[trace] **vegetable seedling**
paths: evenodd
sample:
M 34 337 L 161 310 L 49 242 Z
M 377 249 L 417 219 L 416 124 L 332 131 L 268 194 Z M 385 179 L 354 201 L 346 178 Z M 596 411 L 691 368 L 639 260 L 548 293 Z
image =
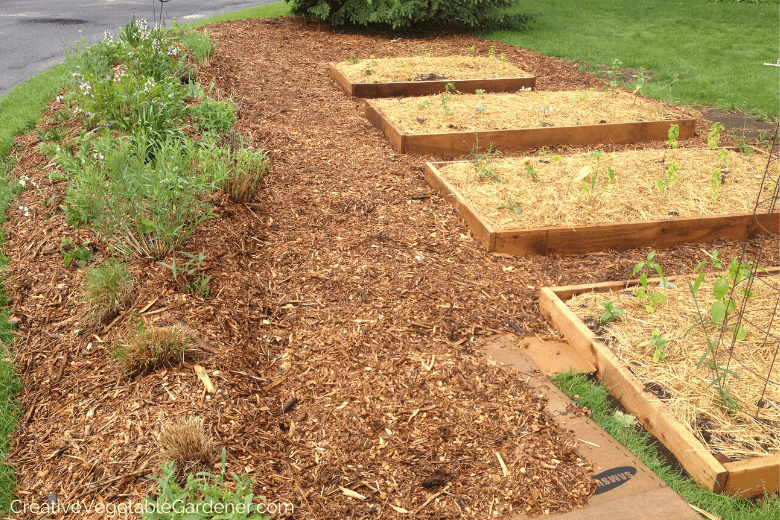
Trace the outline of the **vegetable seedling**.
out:
M 667 139 L 669 146 L 673 149 L 678 149 L 678 144 L 677 139 L 679 136 L 679 131 L 680 129 L 678 124 L 671 124 L 667 135 Z
M 660 279 L 659 287 L 673 287 L 672 283 L 667 281 L 664 277 L 662 267 L 658 264 L 654 262 L 655 251 L 651 251 L 647 256 L 645 261 L 638 262 L 632 272 L 633 276 L 642 271 L 639 277 L 639 282 L 641 286 L 636 293 L 636 297 L 644 302 L 646 312 L 653 313 L 660 305 L 665 305 L 667 300 L 665 295 L 650 288 L 648 284 L 648 273 L 651 269 L 656 271 Z
M 605 323 L 620 316 L 624 314 L 624 311 L 614 306 L 614 305 L 610 300 L 606 300 L 606 301 L 599 303 L 605 308 L 605 312 L 600 316 L 600 322 Z
M 654 362 L 659 362 L 667 357 L 667 353 L 663 352 L 663 348 L 665 347 L 667 340 L 665 336 L 661 334 L 658 330 L 653 330 L 651 339 L 639 345 L 640 346 L 654 346 L 655 348 L 652 358 Z

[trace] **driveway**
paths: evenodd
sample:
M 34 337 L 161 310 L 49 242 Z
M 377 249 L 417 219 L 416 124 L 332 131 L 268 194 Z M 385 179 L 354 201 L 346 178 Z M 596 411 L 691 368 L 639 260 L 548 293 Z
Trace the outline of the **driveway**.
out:
M 0 0 L 0 72 L 0 97 L 30 76 L 44 71 L 63 59 L 65 55 L 65 45 L 72 46 L 74 42 L 84 37 L 91 43 L 99 42 L 108 29 L 115 37 L 118 28 L 130 22 L 132 17 L 153 19 L 153 6 L 158 15 L 163 5 L 163 19 L 169 22 L 175 17 L 181 24 L 199 19 L 269 3 L 274 0 L 171 0 L 165 3 L 155 0 Z

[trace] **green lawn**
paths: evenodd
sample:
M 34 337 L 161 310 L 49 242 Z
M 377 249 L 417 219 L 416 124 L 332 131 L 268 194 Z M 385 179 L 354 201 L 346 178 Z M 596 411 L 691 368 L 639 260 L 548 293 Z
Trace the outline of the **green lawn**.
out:
M 707 0 L 520 0 L 516 11 L 542 14 L 528 32 L 495 31 L 478 33 L 481 36 L 535 50 L 542 54 L 595 64 L 608 65 L 618 58 L 626 68 L 648 68 L 654 75 L 641 92 L 652 97 L 674 103 L 711 104 L 725 109 L 744 108 L 753 115 L 765 114 L 776 120 L 779 111 L 778 90 L 780 83 L 780 68 L 762 65 L 765 61 L 775 63 L 780 56 L 778 45 L 778 28 L 780 24 L 780 11 L 777 5 L 730 2 L 711 3 Z

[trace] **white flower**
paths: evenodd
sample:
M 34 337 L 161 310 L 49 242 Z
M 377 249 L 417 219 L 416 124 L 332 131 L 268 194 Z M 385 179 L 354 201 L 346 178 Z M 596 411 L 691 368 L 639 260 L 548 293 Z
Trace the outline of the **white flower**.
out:
M 21 175 L 18 180 L 19 184 L 23 187 L 25 187 L 27 182 L 29 179 L 29 177 L 25 175 Z
M 62 95 L 58 95 L 57 97 L 56 95 L 56 101 L 61 103 L 63 101 L 63 97 Z
M 19 206 L 19 210 L 22 211 L 25 217 L 29 217 L 29 208 L 28 208 L 25 206 Z

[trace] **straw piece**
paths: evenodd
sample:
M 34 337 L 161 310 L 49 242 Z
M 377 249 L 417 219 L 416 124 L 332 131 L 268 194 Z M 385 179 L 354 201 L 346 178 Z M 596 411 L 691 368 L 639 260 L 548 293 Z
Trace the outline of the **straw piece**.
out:
M 598 158 L 583 154 L 564 156 L 527 157 L 489 161 L 482 170 L 472 162 L 458 162 L 445 165 L 439 169 L 442 177 L 448 182 L 493 226 L 503 229 L 528 229 L 549 226 L 566 226 L 738 213 L 752 213 L 755 193 L 759 190 L 765 160 L 756 156 L 746 156 L 731 150 L 728 156 L 728 166 L 724 167 L 717 150 L 658 150 L 652 149 L 609 154 Z M 669 189 L 659 192 L 655 181 L 667 177 L 669 167 L 674 160 L 679 164 L 678 181 Z M 615 180 L 601 195 L 589 197 L 582 189 L 583 182 L 589 189 L 596 169 L 596 193 L 608 185 L 607 167 L 614 169 Z M 710 182 L 714 172 L 718 172 L 718 179 L 723 181 L 715 201 Z M 492 169 L 501 182 L 478 178 L 479 174 Z M 585 167 L 591 169 L 583 179 L 576 180 Z M 531 166 L 539 181 L 535 182 L 527 170 Z M 518 213 L 507 203 L 510 199 L 520 209 Z
M 532 77 L 532 75 L 513 65 L 498 58 L 463 56 L 433 57 L 414 56 L 403 58 L 364 59 L 351 63 L 349 61 L 336 64 L 337 69 L 353 83 L 379 83 L 442 80 L 487 79 L 503 78 Z
M 534 91 L 515 93 L 467 94 L 445 93 L 437 95 L 406 98 L 400 101 L 395 98 L 378 99 L 371 102 L 386 114 L 397 128 L 406 134 L 420 134 L 485 131 L 489 130 L 588 125 L 608 123 L 678 119 L 684 116 L 682 112 L 672 110 L 662 103 L 638 98 L 627 92 L 616 90 L 607 92 L 589 90 L 564 92 Z
M 780 453 L 780 388 L 777 366 L 773 369 L 757 420 L 754 416 L 778 343 L 780 332 L 780 319 L 773 315 L 780 283 L 780 276 L 761 278 L 769 283 L 754 283 L 755 296 L 748 302 L 749 322 L 743 321 L 747 332 L 746 340 L 737 342 L 730 367 L 739 377 L 728 377 L 724 382 L 730 389 L 730 394 L 743 408 L 731 414 L 727 413 L 712 382 L 714 373 L 705 363 L 697 369 L 697 362 L 707 350 L 707 342 L 696 312 L 696 306 L 687 283 L 681 281 L 673 288 L 652 288 L 666 294 L 667 304 L 648 314 L 633 288 L 614 293 L 589 293 L 576 296 L 567 303 L 577 316 L 596 330 L 601 339 L 672 412 L 702 442 L 715 453 L 722 453 L 734 461 Z M 708 275 L 698 291 L 698 304 L 706 320 L 713 302 L 713 285 L 718 276 Z M 656 329 L 668 339 L 664 349 L 668 357 L 658 362 L 653 362 L 654 346 L 642 344 L 650 339 Z M 607 300 L 626 313 L 616 319 L 601 325 L 599 317 L 605 309 L 599 304 Z M 725 365 L 728 358 L 724 348 L 720 354 L 719 363 Z M 710 338 L 718 339 L 714 326 L 707 327 Z M 760 331 L 771 330 L 772 338 Z

